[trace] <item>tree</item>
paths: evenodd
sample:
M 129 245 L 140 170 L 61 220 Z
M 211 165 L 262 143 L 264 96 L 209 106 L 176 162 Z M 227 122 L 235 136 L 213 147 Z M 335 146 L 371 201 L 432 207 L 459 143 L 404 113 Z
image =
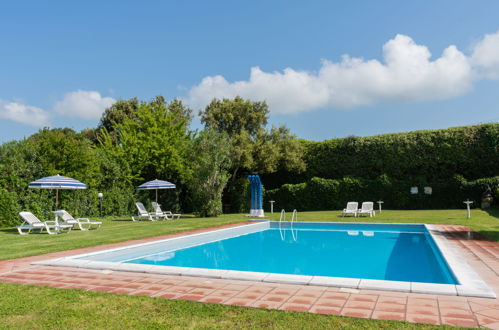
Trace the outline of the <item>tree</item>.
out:
M 194 212 L 198 215 L 204 217 L 217 216 L 222 213 L 222 195 L 229 178 L 228 170 L 230 166 L 231 145 L 227 137 L 226 133 L 219 133 L 210 129 L 205 129 L 196 137 L 192 140 L 191 149 L 191 161 L 193 174 L 189 184 L 190 190 L 192 194 Z
M 145 181 L 162 178 L 178 183 L 186 182 L 190 177 L 190 170 L 188 162 L 188 150 L 190 135 L 188 129 L 190 110 L 183 105 L 181 101 L 175 101 L 169 103 L 161 102 L 140 103 L 134 113 L 133 117 L 124 117 L 122 121 L 113 123 L 114 134 L 104 128 L 99 138 L 100 145 L 126 174 L 128 179 L 133 185 L 137 185 Z
M 231 137 L 245 131 L 251 136 L 257 135 L 259 129 L 263 127 L 267 124 L 269 110 L 266 102 L 253 102 L 249 100 L 245 100 L 237 95 L 233 100 L 227 99 L 220 100 L 215 99 L 206 107 L 205 111 L 200 113 L 202 122 L 208 127 L 219 132 L 226 132 Z
M 126 100 L 119 100 L 111 106 L 105 110 L 101 118 L 98 126 L 98 130 L 106 129 L 108 133 L 114 134 L 115 129 L 116 131 L 116 125 L 122 124 L 126 119 L 130 119 L 134 121 L 140 121 L 136 113 L 141 105 L 148 105 L 154 108 L 166 107 L 171 113 L 177 113 L 182 120 L 187 119 L 189 124 L 192 114 L 192 110 L 184 105 L 180 100 L 173 100 L 169 104 L 163 96 L 157 96 L 149 102 L 143 101 L 139 101 L 136 97 Z
M 35 150 L 36 160 L 41 165 L 41 176 L 46 176 L 60 174 L 60 175 L 69 176 L 91 185 L 96 184 L 99 171 L 99 166 L 94 154 L 92 143 L 82 135 L 68 128 L 58 128 L 52 129 L 44 128 L 27 139 L 27 143 Z
M 3 210 L 0 215 L 4 221 L 9 221 L 7 214 L 15 214 L 23 209 L 27 209 L 44 218 L 54 215 L 50 213 L 54 206 L 54 192 L 50 190 L 28 189 L 29 182 L 47 176 L 59 174 L 72 177 L 81 181 L 88 185 L 89 189 L 81 191 L 68 191 L 60 194 L 58 206 L 69 210 L 74 213 L 90 216 L 94 214 L 96 199 L 96 193 L 93 189 L 99 184 L 100 172 L 100 163 L 97 158 L 94 147 L 88 139 L 70 129 L 51 129 L 45 128 L 25 140 L 1 145 L 0 150 L 0 185 L 4 191 L 0 194 L 0 203 Z M 18 216 L 14 218 L 10 217 L 11 221 L 18 222 Z M 17 203 L 11 203 L 12 199 Z
M 267 128 L 269 110 L 266 102 L 254 102 L 237 97 L 233 99 L 213 100 L 204 110 L 200 112 L 201 120 L 205 127 L 220 132 L 225 132 L 228 136 L 232 146 L 231 161 L 231 181 L 228 188 L 228 196 L 241 193 L 242 177 L 250 173 L 268 174 L 276 172 L 280 169 L 291 170 L 301 172 L 305 170 L 305 164 L 302 159 L 302 146 L 286 126 Z M 234 211 L 241 211 L 241 206 L 235 206 Z M 228 197 L 233 202 L 236 197 Z
M 136 118 L 135 114 L 139 106 L 139 102 L 137 98 L 133 98 L 128 100 L 119 100 L 105 110 L 101 117 L 98 127 L 100 129 L 105 129 L 109 132 L 114 132 L 115 128 L 115 125 L 120 124 L 127 118 L 132 119 Z

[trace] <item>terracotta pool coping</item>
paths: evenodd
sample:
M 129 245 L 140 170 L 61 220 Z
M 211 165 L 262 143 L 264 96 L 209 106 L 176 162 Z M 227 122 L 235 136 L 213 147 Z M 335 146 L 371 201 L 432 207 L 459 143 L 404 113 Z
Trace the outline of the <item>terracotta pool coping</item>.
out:
M 74 288 L 123 294 L 144 295 L 161 298 L 191 300 L 202 302 L 286 310 L 378 319 L 403 320 L 413 322 L 499 329 L 499 299 L 411 293 L 291 284 L 267 283 L 262 282 L 169 275 L 150 274 L 119 271 L 103 271 L 78 268 L 35 265 L 30 264 L 35 261 L 97 251 L 104 249 L 124 246 L 207 231 L 219 228 L 228 228 L 250 222 L 233 224 L 123 242 L 102 245 L 23 258 L 0 261 L 0 281 L 13 283 L 38 285 L 62 288 Z M 489 241 L 466 226 L 438 225 L 436 226 L 489 286 L 497 294 L 499 290 L 499 243 Z

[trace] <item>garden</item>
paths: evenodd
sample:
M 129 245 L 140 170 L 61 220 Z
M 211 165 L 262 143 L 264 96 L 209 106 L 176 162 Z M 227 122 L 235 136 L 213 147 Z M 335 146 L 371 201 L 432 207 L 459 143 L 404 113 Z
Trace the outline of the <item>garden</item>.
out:
M 358 217 L 341 217 L 341 211 L 349 201 L 383 201 L 383 210 L 373 218 L 362 218 L 362 222 L 393 223 L 422 223 L 464 225 L 476 230 L 484 239 L 499 242 L 499 123 L 363 137 L 350 137 L 319 142 L 298 139 L 286 126 L 276 127 L 268 125 L 269 109 L 265 102 L 254 102 L 240 98 L 213 100 L 199 115 L 203 128 L 192 130 L 193 112 L 180 101 L 157 97 L 150 101 L 120 100 L 105 111 L 97 127 L 77 132 L 67 128 L 45 128 L 23 140 L 7 142 L 0 146 L 0 260 L 6 260 L 236 223 L 245 222 L 250 200 L 248 174 L 259 174 L 263 183 L 266 219 L 279 220 L 279 210 L 299 210 L 299 221 L 359 221 Z M 414 324 L 319 315 L 162 299 L 0 283 L 4 298 L 0 300 L 0 317 L 5 328 L 70 327 L 86 328 L 105 327 L 230 327 L 321 328 L 344 327 L 381 328 L 414 328 Z M 20 236 L 13 227 L 20 224 L 19 211 L 30 211 L 43 220 L 52 219 L 55 207 L 68 210 L 72 215 L 102 220 L 102 228 L 91 231 L 73 231 L 69 234 Z M 161 191 L 157 197 L 163 208 L 182 213 L 182 218 L 174 221 L 132 222 L 130 217 L 136 214 L 135 202 L 140 201 L 149 208 L 156 196 L 149 191 L 136 190 L 141 183 L 156 179 L 169 180 L 177 188 Z M 59 174 L 74 178 L 86 184 L 88 190 L 60 191 L 57 206 L 53 190 L 28 189 L 29 183 L 36 179 Z M 472 201 L 471 219 L 467 218 L 465 200 Z M 270 200 L 275 201 L 274 213 L 270 213 Z

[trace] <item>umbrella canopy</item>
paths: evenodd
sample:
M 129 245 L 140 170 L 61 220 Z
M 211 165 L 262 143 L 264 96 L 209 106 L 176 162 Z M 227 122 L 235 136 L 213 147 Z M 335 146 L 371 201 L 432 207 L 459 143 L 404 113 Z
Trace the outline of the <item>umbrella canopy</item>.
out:
M 49 189 L 56 189 L 56 208 L 58 201 L 58 189 L 65 189 L 67 190 L 72 189 L 85 189 L 88 187 L 81 182 L 72 178 L 58 175 L 55 176 L 45 177 L 34 181 L 29 184 L 28 188 Z
M 29 184 L 28 188 L 51 189 L 85 189 L 88 187 L 81 182 L 72 178 L 67 177 L 58 175 L 52 176 L 39 179 L 30 183 Z
M 156 190 L 156 203 L 158 199 L 158 189 L 172 189 L 176 188 L 176 185 L 170 182 L 162 180 L 154 179 L 156 180 L 149 181 L 144 183 L 137 187 L 137 189 L 142 190 Z

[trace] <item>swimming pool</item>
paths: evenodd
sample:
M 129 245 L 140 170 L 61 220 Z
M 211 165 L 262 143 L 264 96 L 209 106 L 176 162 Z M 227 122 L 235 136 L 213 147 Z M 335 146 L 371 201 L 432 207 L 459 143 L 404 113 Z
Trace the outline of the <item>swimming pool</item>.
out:
M 123 262 L 154 265 L 203 268 L 208 269 L 225 269 L 245 271 L 301 275 L 326 276 L 435 283 L 456 284 L 456 281 L 428 233 L 423 226 L 373 226 L 351 225 L 295 224 L 292 229 L 289 223 L 281 226 L 273 222 L 268 229 L 178 250 L 172 248 L 145 256 L 119 260 Z
M 409 224 L 325 223 L 303 222 L 297 223 L 265 221 L 247 225 L 163 240 L 121 248 L 48 261 L 44 264 L 100 269 L 139 271 L 152 273 L 175 274 L 279 282 L 416 292 L 489 296 L 491 291 L 472 269 L 465 263 L 445 244 L 444 239 L 430 225 Z

